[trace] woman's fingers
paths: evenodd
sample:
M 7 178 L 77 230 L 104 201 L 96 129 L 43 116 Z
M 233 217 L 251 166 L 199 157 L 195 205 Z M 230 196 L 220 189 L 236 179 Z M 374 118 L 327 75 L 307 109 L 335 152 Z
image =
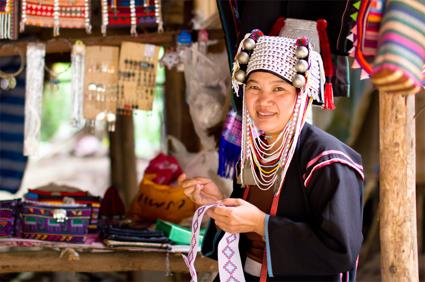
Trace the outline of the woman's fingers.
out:
M 190 179 L 186 179 L 182 181 L 180 185 L 184 188 L 191 186 L 193 186 L 197 184 L 204 185 L 211 183 L 211 180 L 206 178 L 194 178 Z
M 183 190 L 184 194 L 191 199 L 192 199 L 192 194 L 195 188 L 195 186 L 190 186 L 192 187 L 188 187 Z
M 200 185 L 196 185 L 193 191 L 192 196 L 194 200 L 197 204 L 203 204 L 201 192 L 202 187 Z
M 228 198 L 226 199 L 225 199 L 221 202 L 226 206 L 238 206 L 242 205 L 244 201 L 242 199 L 234 198 Z
M 182 186 L 182 184 L 187 178 L 185 173 L 181 173 L 183 174 L 180 174 L 177 180 L 177 182 L 179 186 Z

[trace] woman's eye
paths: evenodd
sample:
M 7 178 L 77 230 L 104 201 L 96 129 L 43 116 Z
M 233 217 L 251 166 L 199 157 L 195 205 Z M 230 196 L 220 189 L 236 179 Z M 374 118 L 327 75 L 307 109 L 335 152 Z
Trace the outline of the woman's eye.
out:
M 258 86 L 254 85 L 250 85 L 249 84 L 248 89 L 258 90 L 260 88 Z
M 281 87 L 275 87 L 274 90 L 276 92 L 280 92 L 285 91 L 285 88 Z

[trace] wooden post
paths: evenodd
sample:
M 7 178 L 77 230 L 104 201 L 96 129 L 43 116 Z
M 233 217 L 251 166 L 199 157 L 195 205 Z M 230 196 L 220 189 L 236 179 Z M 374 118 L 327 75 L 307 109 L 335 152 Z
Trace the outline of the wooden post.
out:
M 119 192 L 125 204 L 127 210 L 128 210 L 131 200 L 138 191 L 136 159 L 135 152 L 134 129 L 133 120 L 132 116 L 122 115 L 117 115 L 116 126 L 116 131 L 110 134 L 110 140 L 111 184 L 114 185 Z
M 123 155 L 122 158 L 123 180 L 124 196 L 124 200 L 127 208 L 129 208 L 131 201 L 136 194 L 138 190 L 137 175 L 137 165 L 135 151 L 134 129 L 133 116 L 131 115 L 122 116 L 122 124 L 121 122 L 122 129 L 121 133 L 120 140 L 121 151 Z
M 415 96 L 390 95 L 380 91 L 379 107 L 380 127 L 380 227 L 381 249 L 381 267 L 382 281 L 419 281 L 418 264 L 416 216 L 415 173 L 415 122 L 413 118 L 415 109 Z
M 185 84 L 184 73 L 173 70 L 166 70 L 165 93 L 166 120 L 167 128 L 167 134 L 175 137 L 181 141 L 185 145 L 187 150 L 191 152 L 197 152 L 199 149 L 199 139 L 194 129 L 193 123 L 190 116 L 188 104 L 186 103 Z

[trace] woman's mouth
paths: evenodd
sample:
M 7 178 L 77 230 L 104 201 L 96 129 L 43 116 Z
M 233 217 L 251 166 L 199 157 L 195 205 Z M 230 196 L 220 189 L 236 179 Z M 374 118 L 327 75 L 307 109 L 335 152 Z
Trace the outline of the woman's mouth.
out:
M 262 119 L 266 119 L 274 117 L 277 113 L 273 112 L 263 111 L 257 111 L 256 113 L 258 118 Z

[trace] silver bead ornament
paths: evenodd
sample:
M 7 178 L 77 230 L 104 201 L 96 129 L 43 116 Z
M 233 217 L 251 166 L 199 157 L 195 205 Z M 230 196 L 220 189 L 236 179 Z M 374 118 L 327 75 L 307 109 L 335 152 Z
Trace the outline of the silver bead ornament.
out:
M 248 64 L 249 59 L 249 55 L 245 52 L 240 52 L 237 56 L 237 61 L 241 64 Z
M 241 70 L 238 70 L 235 74 L 235 79 L 240 82 L 243 83 L 244 83 L 246 76 L 246 75 L 245 71 Z
M 307 48 L 308 47 L 302 46 L 298 46 L 296 49 L 295 54 L 298 59 L 302 59 L 307 57 L 309 52 Z
M 292 83 L 295 88 L 301 88 L 305 85 L 306 81 L 305 77 L 303 75 L 299 74 L 298 74 L 293 78 Z
M 308 67 L 308 62 L 306 60 L 302 60 L 302 59 L 298 61 L 295 66 L 295 70 L 299 73 L 305 73 L 307 71 Z
M 251 38 L 246 38 L 243 42 L 243 46 L 245 50 L 249 50 L 247 51 L 253 50 L 256 44 L 256 42 Z
M 2 78 L 0 81 L 0 88 L 3 90 L 8 90 L 9 86 L 9 80 L 5 78 Z

